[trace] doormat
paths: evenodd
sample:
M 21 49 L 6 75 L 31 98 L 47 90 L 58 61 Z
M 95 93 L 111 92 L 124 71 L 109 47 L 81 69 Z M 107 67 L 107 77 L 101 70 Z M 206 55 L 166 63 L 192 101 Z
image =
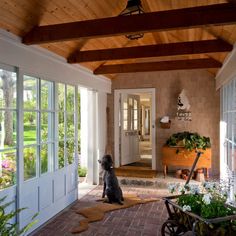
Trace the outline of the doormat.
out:
M 114 211 L 115 210 L 128 208 L 139 204 L 143 204 L 161 200 L 158 198 L 150 198 L 144 199 L 140 198 L 136 195 L 125 195 L 123 205 L 115 204 L 103 203 L 98 203 L 97 205 L 79 210 L 75 213 L 77 213 L 85 217 L 85 219 L 84 219 L 79 222 L 79 226 L 71 230 L 71 233 L 76 234 L 80 233 L 87 230 L 89 227 L 89 223 L 99 221 L 103 219 L 106 212 Z M 105 199 L 100 199 L 97 201 L 102 201 Z

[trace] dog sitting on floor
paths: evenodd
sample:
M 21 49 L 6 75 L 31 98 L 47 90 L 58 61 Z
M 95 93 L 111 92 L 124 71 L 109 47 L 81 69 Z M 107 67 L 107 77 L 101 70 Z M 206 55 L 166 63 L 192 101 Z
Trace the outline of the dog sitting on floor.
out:
M 121 205 L 123 205 L 122 201 L 124 201 L 122 191 L 118 183 L 118 181 L 113 168 L 113 163 L 112 159 L 110 155 L 104 155 L 102 159 L 97 161 L 101 164 L 102 169 L 104 170 L 103 181 L 104 186 L 103 187 L 103 192 L 102 197 L 103 199 L 106 195 L 108 199 L 108 201 L 104 201 L 112 204 L 114 202 L 115 204 L 115 202 Z

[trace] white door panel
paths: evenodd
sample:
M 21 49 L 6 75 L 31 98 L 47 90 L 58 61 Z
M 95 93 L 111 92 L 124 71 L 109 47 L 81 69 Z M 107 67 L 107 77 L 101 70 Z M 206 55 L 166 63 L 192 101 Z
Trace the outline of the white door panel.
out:
M 41 177 L 39 185 L 39 199 L 40 207 L 39 205 L 40 211 L 41 211 L 46 208 L 50 206 L 53 202 L 53 181 L 52 176 L 47 176 L 49 175 Z
M 54 183 L 54 200 L 55 202 L 62 198 L 66 195 L 66 177 L 64 171 L 65 170 L 59 170 L 59 172 L 58 170 L 56 174 L 55 172 Z
M 115 167 L 119 167 L 122 165 L 134 162 L 140 159 L 139 147 L 138 142 L 139 142 L 138 131 L 140 131 L 141 127 L 138 127 L 137 134 L 133 135 L 129 133 L 122 132 L 125 131 L 123 127 L 128 127 L 128 118 L 125 120 L 123 120 L 124 112 L 124 108 L 122 107 L 125 98 L 127 99 L 129 95 L 138 94 L 149 94 L 151 99 L 150 128 L 150 138 L 152 145 L 152 169 L 155 170 L 157 169 L 156 145 L 156 133 L 155 129 L 156 119 L 156 90 L 153 88 L 147 88 L 143 89 L 125 89 L 115 90 L 114 93 L 114 139 L 115 143 L 114 147 L 115 161 Z M 133 150 L 138 150 L 132 152 L 135 154 L 130 155 L 130 150 L 126 147 L 130 146 L 130 138 L 135 140 L 132 144 L 134 146 Z M 126 137 L 124 135 L 129 136 L 133 136 L 132 138 Z M 122 159 L 123 154 L 127 158 Z M 135 155 L 137 159 L 133 158 Z M 138 116 L 138 120 L 141 118 Z M 136 136 L 136 140 L 133 138 Z M 140 104 L 137 108 L 139 109 Z M 144 114 L 141 115 L 144 117 Z M 132 122 L 135 124 L 135 121 Z M 143 133 L 144 131 L 140 132 Z M 125 113 L 128 114 L 128 112 Z
M 138 160 L 139 160 L 139 139 L 138 135 L 139 127 L 139 105 L 140 101 L 139 96 L 130 94 L 121 94 L 121 105 L 120 109 L 121 113 L 120 121 L 121 137 L 121 165 L 124 165 L 132 163 Z

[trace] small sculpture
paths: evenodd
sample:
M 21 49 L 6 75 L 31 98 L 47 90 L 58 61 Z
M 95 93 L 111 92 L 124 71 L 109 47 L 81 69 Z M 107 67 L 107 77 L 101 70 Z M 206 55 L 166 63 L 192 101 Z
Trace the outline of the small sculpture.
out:
M 178 120 L 191 121 L 192 119 L 190 108 L 190 104 L 185 92 L 184 88 L 179 95 L 178 97 L 177 110 L 177 115 L 176 113 Z
M 184 110 L 188 111 L 190 108 L 190 104 L 185 92 L 184 88 L 179 95 L 178 98 L 178 110 Z

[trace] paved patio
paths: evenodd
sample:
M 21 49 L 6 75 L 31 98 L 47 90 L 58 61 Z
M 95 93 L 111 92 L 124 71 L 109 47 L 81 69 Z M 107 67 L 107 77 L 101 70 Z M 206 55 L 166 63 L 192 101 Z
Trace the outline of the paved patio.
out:
M 161 235 L 160 231 L 162 224 L 167 218 L 167 213 L 163 202 L 161 199 L 160 201 L 149 203 L 142 205 L 137 205 L 133 207 L 125 209 L 114 211 L 106 214 L 103 220 L 98 222 L 90 223 L 88 230 L 79 234 L 82 236 L 104 236 L 108 235 L 117 236 L 156 236 Z M 70 230 L 78 225 L 79 221 L 84 218 L 76 213 L 77 210 L 97 204 L 96 200 L 101 198 L 102 190 L 102 186 L 98 186 L 74 204 L 69 208 L 65 210 L 50 222 L 38 231 L 33 234 L 35 236 L 64 236 L 79 235 L 77 234 L 71 234 Z M 160 197 L 168 195 L 168 192 L 164 189 L 157 189 L 145 187 L 146 188 L 136 187 L 122 186 L 123 194 L 136 194 L 143 198 Z

